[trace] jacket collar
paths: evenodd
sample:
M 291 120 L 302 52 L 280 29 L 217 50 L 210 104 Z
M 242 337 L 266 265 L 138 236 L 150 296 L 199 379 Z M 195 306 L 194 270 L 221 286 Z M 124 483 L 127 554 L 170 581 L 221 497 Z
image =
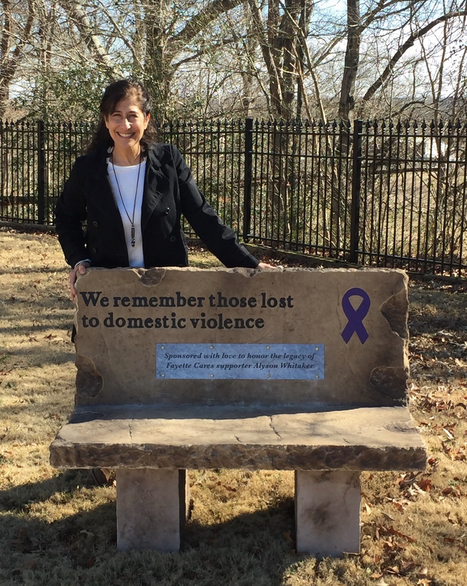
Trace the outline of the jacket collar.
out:
M 154 145 L 147 150 L 145 179 L 141 220 L 143 232 L 151 215 L 159 205 L 168 188 L 168 180 L 162 168 L 162 158 L 164 154 L 164 149 L 159 145 Z M 91 159 L 90 174 L 92 178 L 95 190 L 103 203 L 111 213 L 116 212 L 119 217 L 117 204 L 113 195 L 108 176 L 107 161 L 110 153 L 106 147 L 102 147 L 89 155 Z
M 103 170 L 106 174 L 107 165 L 107 161 L 112 151 L 106 146 L 102 146 L 88 155 L 92 162 L 92 172 L 96 177 L 102 176 Z M 155 145 L 148 148 L 146 152 L 147 158 L 147 167 L 152 169 L 156 174 L 161 168 L 161 158 L 164 154 L 158 147 L 162 145 Z

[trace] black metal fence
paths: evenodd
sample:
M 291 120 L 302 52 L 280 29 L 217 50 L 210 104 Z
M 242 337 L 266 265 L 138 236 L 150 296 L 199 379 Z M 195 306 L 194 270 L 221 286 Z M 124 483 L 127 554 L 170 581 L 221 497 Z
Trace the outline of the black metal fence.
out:
M 276 248 L 337 259 L 365 265 L 399 267 L 415 272 L 463 276 L 467 265 L 466 213 L 467 209 L 467 125 L 463 123 L 430 124 L 357 121 L 353 124 L 310 122 L 264 122 L 248 119 L 234 122 L 172 123 L 160 128 L 160 139 L 177 145 L 185 156 L 201 189 L 225 222 L 233 226 L 243 240 Z M 93 129 L 90 125 L 69 123 L 49 124 L 40 121 L 35 123 L 0 123 L 0 221 L 53 225 L 54 205 L 74 160 L 89 140 Z

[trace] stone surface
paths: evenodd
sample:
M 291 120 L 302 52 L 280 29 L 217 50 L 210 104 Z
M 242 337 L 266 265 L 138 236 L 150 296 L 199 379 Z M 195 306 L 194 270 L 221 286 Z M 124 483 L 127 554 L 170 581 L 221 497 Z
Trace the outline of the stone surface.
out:
M 279 271 L 259 271 L 247 269 L 94 269 L 78 280 L 78 308 L 76 316 L 77 378 L 77 405 L 119 404 L 158 404 L 253 405 L 257 404 L 398 405 L 405 399 L 408 370 L 407 351 L 407 277 L 402 271 L 381 269 L 344 270 L 290 269 Z M 162 380 L 156 376 L 156 344 L 234 344 L 256 368 L 261 369 L 261 359 L 249 358 L 251 344 L 318 344 L 324 346 L 324 378 L 309 380 L 268 380 L 266 372 L 263 380 L 215 380 Z M 284 360 L 278 359 L 278 369 Z
M 100 467 L 209 468 L 292 469 L 315 470 L 335 469 L 354 470 L 400 470 L 421 469 L 425 467 L 426 454 L 421 438 L 411 422 L 407 409 L 403 407 L 361 408 L 316 412 L 307 412 L 278 407 L 274 409 L 213 407 L 198 407 L 160 408 L 139 406 L 135 407 L 105 407 L 93 412 L 87 408 L 77 408 L 70 422 L 61 431 L 51 446 L 51 462 L 54 466 L 67 468 Z
M 344 553 L 359 553 L 360 545 L 360 505 L 361 499 L 359 473 L 342 471 L 334 472 L 319 472 L 297 471 L 295 477 L 296 484 L 295 493 L 296 545 L 297 553 L 311 553 L 318 556 L 340 556 Z
M 178 551 L 180 547 L 181 530 L 185 520 L 185 490 L 186 478 L 185 471 L 156 469 L 117 469 L 117 546 L 120 551 L 139 550 L 155 550 L 163 552 L 171 552 Z

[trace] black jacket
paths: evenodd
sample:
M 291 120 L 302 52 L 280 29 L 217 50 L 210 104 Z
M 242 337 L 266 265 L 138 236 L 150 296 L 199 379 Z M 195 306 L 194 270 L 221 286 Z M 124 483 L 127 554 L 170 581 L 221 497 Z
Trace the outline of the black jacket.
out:
M 234 231 L 223 224 L 213 209 L 206 201 L 193 179 L 190 170 L 177 149 L 172 145 L 158 144 L 151 147 L 147 153 L 145 182 L 142 209 L 142 227 L 144 258 L 146 267 L 169 266 L 186 266 L 188 262 L 187 248 L 180 224 L 182 213 L 211 252 L 215 255 L 228 267 L 239 266 L 255 268 L 259 263 L 245 248 L 238 243 Z M 78 158 L 56 206 L 56 230 L 67 261 L 73 267 L 79 260 L 90 259 L 93 266 L 111 268 L 129 266 L 129 261 L 121 217 L 112 192 L 107 171 L 106 150 L 101 150 Z

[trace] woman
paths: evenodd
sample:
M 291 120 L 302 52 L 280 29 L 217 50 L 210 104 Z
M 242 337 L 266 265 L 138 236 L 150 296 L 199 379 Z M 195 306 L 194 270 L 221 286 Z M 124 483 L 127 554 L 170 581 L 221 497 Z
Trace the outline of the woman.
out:
M 72 267 L 70 274 L 70 291 L 73 302 L 76 295 L 75 283 L 78 274 L 84 274 L 90 265 L 108 268 L 121 267 L 184 266 L 188 264 L 187 249 L 180 224 L 182 213 L 209 249 L 228 267 L 239 266 L 255 268 L 271 266 L 257 261 L 243 246 L 239 245 L 233 230 L 223 224 L 197 187 L 188 167 L 177 149 L 168 144 L 154 144 L 150 110 L 150 98 L 143 85 L 131 80 L 120 80 L 109 85 L 104 92 L 100 107 L 101 117 L 93 140 L 85 156 L 78 158 L 56 206 L 56 230 L 67 261 Z M 111 470 L 93 469 L 92 473 L 97 484 L 104 485 L 112 482 Z M 86 222 L 86 232 L 81 228 Z
M 178 150 L 172 145 L 154 143 L 150 109 L 150 97 L 142 84 L 132 80 L 120 80 L 109 85 L 104 92 L 100 107 L 101 117 L 93 140 L 86 155 L 77 159 L 56 207 L 56 228 L 66 260 L 72 267 L 70 274 L 70 290 L 73 301 L 76 294 L 75 284 L 78 273 L 83 274 L 90 265 L 109 268 L 120 267 L 186 266 L 188 262 L 187 248 L 180 225 L 182 213 L 208 248 L 228 267 L 238 266 L 254 268 L 271 267 L 254 258 L 237 240 L 234 231 L 223 224 L 196 185 L 189 169 Z M 86 232 L 82 228 L 82 222 L 86 222 Z

